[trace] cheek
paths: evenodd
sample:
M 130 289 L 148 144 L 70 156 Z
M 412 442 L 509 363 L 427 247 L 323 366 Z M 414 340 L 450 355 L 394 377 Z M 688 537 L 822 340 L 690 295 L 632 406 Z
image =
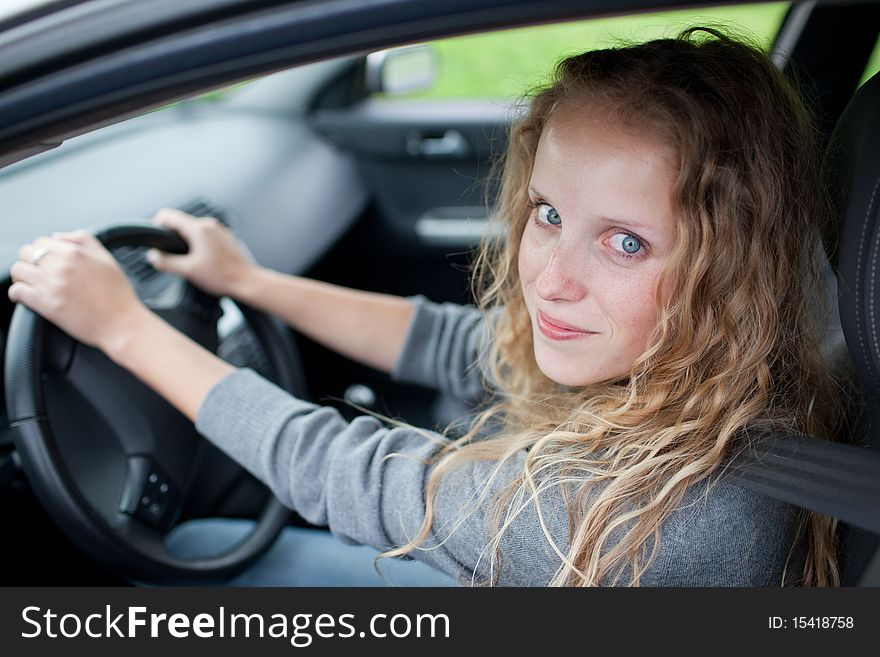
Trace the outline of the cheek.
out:
M 614 308 L 613 314 L 618 327 L 625 336 L 625 341 L 632 349 L 640 351 L 644 350 L 649 336 L 655 327 L 658 319 L 655 303 L 656 273 L 651 275 L 634 277 L 623 287 L 618 286 L 610 291 L 614 298 L 607 299 L 609 307 Z
M 533 283 L 542 270 L 544 265 L 544 257 L 543 250 L 539 242 L 527 227 L 524 232 L 520 244 L 518 259 L 518 271 L 521 284 L 524 289 Z

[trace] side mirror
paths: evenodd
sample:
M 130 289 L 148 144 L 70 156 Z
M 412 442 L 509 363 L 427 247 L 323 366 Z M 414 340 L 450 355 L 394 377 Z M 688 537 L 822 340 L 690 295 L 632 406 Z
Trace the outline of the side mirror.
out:
M 417 45 L 379 51 L 368 54 L 366 60 L 366 83 L 369 93 L 386 93 L 393 94 L 424 90 L 431 87 L 436 79 L 436 53 L 430 45 Z

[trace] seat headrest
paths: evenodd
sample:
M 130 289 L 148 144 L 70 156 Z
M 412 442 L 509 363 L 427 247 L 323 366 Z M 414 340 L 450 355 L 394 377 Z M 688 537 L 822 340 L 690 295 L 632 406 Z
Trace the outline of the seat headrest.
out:
M 842 114 L 830 138 L 824 160 L 824 169 L 827 177 L 839 227 L 833 225 L 826 233 L 826 244 L 830 260 L 837 271 L 840 321 L 853 364 L 867 391 L 880 398 L 880 223 L 877 216 L 880 203 L 880 74 L 876 74 L 858 89 Z

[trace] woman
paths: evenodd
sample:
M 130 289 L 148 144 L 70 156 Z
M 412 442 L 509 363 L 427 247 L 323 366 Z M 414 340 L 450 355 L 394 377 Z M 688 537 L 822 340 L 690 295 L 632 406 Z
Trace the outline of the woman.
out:
M 761 50 L 705 28 L 690 28 L 675 38 L 585 53 L 560 62 L 554 82 L 534 95 L 528 115 L 511 129 L 494 221 L 502 223 L 504 238 L 484 241 L 473 278 L 481 310 L 352 291 L 271 272 L 250 263 L 227 230 L 168 210 L 155 217 L 158 224 L 178 230 L 191 245 L 188 256 L 153 255 L 155 267 L 178 273 L 213 294 L 231 296 L 282 318 L 315 340 L 401 379 L 434 385 L 473 402 L 487 389 L 495 394 L 461 440 L 449 441 L 436 433 L 362 416 L 347 424 L 335 410 L 296 399 L 245 368 L 236 370 L 164 324 L 139 302 L 110 254 L 85 232 L 55 235 L 22 247 L 9 293 L 83 342 L 98 347 L 169 400 L 205 435 L 265 482 L 284 503 L 349 543 L 368 544 L 390 556 L 409 555 L 469 583 L 510 585 L 837 585 L 836 522 L 737 487 L 722 478 L 729 459 L 769 428 L 834 438 L 841 415 L 833 378 L 819 354 L 824 322 L 819 229 L 825 210 L 814 125 L 797 93 Z

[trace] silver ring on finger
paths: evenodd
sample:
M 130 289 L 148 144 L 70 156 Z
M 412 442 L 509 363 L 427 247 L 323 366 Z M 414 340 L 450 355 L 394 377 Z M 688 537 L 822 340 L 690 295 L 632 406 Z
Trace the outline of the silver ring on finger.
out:
M 31 263 L 36 266 L 39 262 L 49 251 L 46 247 L 41 247 L 36 250 L 33 254 L 31 258 Z

